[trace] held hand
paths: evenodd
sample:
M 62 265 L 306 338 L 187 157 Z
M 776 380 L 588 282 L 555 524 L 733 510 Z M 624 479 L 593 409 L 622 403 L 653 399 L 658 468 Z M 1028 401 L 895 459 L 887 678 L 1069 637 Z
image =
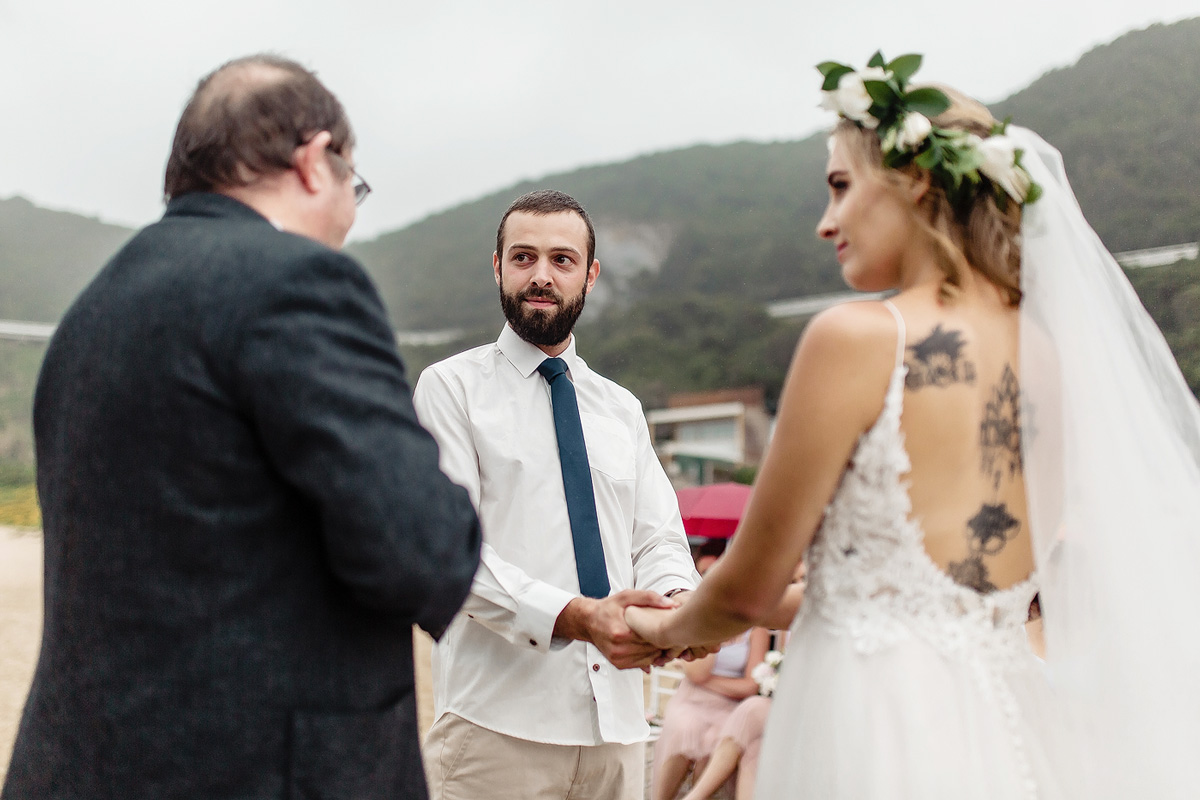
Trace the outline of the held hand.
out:
M 672 609 L 631 606 L 624 609 L 624 619 L 633 632 L 646 641 L 668 652 L 663 634 L 665 626 L 674 614 Z
M 720 642 L 698 645 L 693 645 L 682 652 L 679 657 L 685 661 L 691 661 L 700 659 L 717 652 L 721 649 L 722 643 Z
M 650 643 L 661 645 L 669 640 L 668 626 L 675 615 L 675 611 L 658 608 L 650 608 L 631 606 L 625 609 L 625 620 L 636 634 Z M 694 661 L 721 650 L 721 642 L 694 644 L 688 647 L 675 646 L 663 648 L 660 659 L 655 661 L 655 666 L 661 666 L 676 658 L 680 658 L 686 661 Z M 677 595 L 674 599 L 679 599 L 681 595 Z
M 626 623 L 624 614 L 628 607 L 645 606 L 667 609 L 675 607 L 673 601 L 654 592 L 642 590 L 624 590 L 602 599 L 576 598 L 566 605 L 556 624 L 556 635 L 588 641 L 595 645 L 613 665 L 620 669 L 647 668 L 662 656 L 662 650 L 636 634 Z

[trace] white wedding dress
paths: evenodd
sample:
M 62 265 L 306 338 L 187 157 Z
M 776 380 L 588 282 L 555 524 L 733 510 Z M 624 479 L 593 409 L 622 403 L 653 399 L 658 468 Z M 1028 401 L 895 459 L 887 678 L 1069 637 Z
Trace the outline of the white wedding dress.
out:
M 808 554 L 808 589 L 793 629 L 765 737 L 758 776 L 757 798 L 964 800 L 1061 797 L 1051 766 L 1053 745 L 1047 740 L 1048 682 L 1043 664 L 1031 652 L 1024 627 L 1037 585 L 1036 575 L 1004 590 L 982 595 L 953 581 L 926 555 L 920 523 L 909 518 L 911 506 L 903 476 L 911 469 L 900 425 L 905 380 L 903 319 L 889 302 L 900 331 L 896 362 L 880 417 L 862 437 Z

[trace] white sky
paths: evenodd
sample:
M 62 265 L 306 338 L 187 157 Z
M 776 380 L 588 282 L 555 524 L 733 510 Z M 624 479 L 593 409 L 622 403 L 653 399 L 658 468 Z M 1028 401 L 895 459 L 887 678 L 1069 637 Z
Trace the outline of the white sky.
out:
M 0 198 L 21 194 L 37 204 L 142 226 L 161 214 L 161 176 L 177 117 L 199 77 L 229 58 L 269 49 L 313 67 L 345 104 L 360 142 L 355 160 L 375 191 L 361 210 L 353 238 L 368 238 L 527 178 L 697 143 L 802 138 L 831 120 L 815 107 L 818 76 L 812 65 L 828 58 L 861 65 L 879 47 L 889 58 L 911 51 L 927 54 L 920 78 L 946 81 L 986 101 L 1000 100 L 1052 68 L 1070 65 L 1083 53 L 1130 30 L 1200 15 L 1200 0 L 1044 0 L 904 2 L 893 0 L 492 0 L 205 0 L 0 0 Z

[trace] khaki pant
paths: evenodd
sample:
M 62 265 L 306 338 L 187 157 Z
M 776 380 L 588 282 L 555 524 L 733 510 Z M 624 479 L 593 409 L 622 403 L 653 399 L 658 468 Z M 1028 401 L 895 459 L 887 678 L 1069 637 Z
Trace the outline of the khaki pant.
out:
M 641 800 L 644 795 L 645 745 L 606 744 L 594 746 L 555 745 L 528 741 L 497 733 L 450 714 L 443 714 L 430 730 L 425 742 L 424 755 L 431 800 Z

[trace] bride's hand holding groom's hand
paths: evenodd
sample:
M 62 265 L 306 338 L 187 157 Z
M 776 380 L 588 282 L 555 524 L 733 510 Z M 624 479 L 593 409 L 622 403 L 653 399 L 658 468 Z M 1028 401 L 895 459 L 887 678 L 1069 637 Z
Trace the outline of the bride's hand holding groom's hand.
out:
M 672 644 L 668 627 L 680 609 L 669 609 L 630 605 L 625 608 L 625 622 L 635 634 L 645 641 L 662 649 L 664 663 L 679 658 L 688 661 L 701 658 L 720 650 L 720 642 L 694 644 L 685 647 L 677 644 Z M 675 599 L 686 602 L 685 595 L 690 593 L 678 594 Z M 656 666 L 663 665 L 656 662 Z
M 632 605 L 626 607 L 624 613 L 626 624 L 639 636 L 644 640 L 662 649 L 667 649 L 666 640 L 663 635 L 663 628 L 674 614 L 676 610 Z

